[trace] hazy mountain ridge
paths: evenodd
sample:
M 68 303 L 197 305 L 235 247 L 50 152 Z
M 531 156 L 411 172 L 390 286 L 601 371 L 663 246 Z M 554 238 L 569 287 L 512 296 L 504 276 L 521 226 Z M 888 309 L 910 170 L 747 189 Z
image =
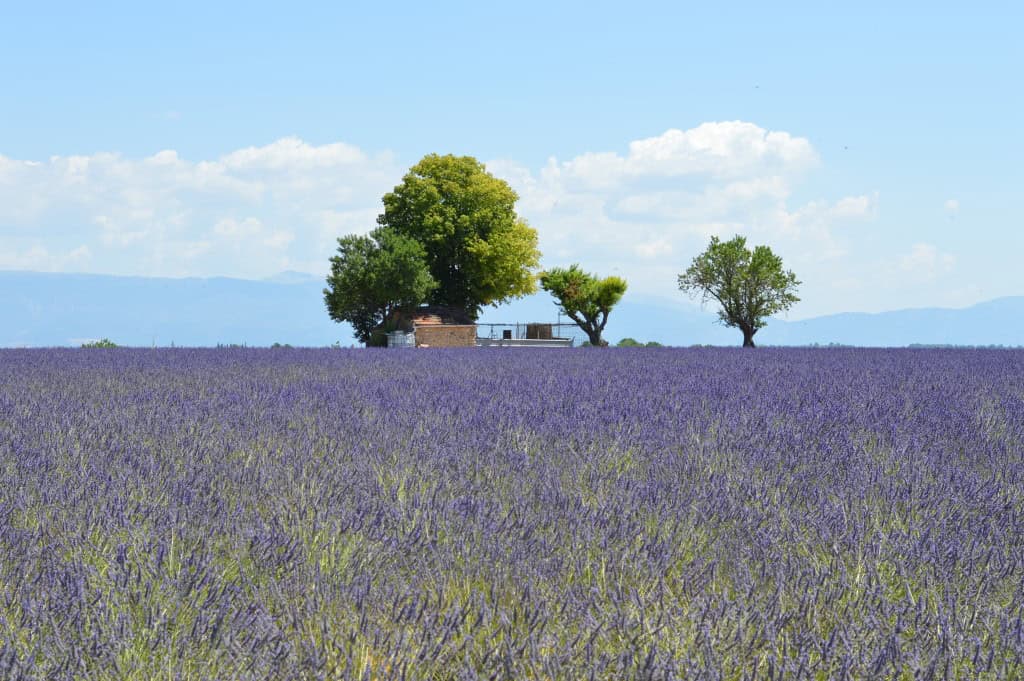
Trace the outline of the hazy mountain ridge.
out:
M 0 271 L 0 346 L 69 346 L 105 337 L 123 345 L 143 346 L 241 344 L 259 346 L 280 342 L 299 346 L 354 345 L 350 327 L 329 320 L 322 300 L 323 280 L 305 273 L 285 272 L 261 281 L 220 277 L 182 279 Z M 844 313 L 797 321 L 774 319 L 755 338 L 762 345 L 844 344 L 878 346 L 904 346 L 912 344 L 1024 345 L 1024 297 L 1007 297 L 981 303 L 964 309 L 928 308 L 876 313 Z M 624 337 L 683 346 L 697 344 L 739 345 L 742 334 L 717 324 L 713 308 L 698 309 L 684 299 L 677 302 L 628 294 L 612 313 L 605 335 L 613 343 Z M 547 294 L 540 294 L 497 308 L 485 308 L 480 322 L 516 323 L 557 321 L 557 308 Z
M 842 313 L 793 322 L 779 323 L 775 321 L 757 335 L 762 343 L 797 345 L 834 342 L 853 345 L 882 346 L 904 346 L 913 344 L 986 345 L 999 345 L 1012 346 L 1024 345 L 1024 296 L 997 298 L 964 308 L 921 308 L 872 313 Z
M 317 346 L 339 341 L 345 345 L 353 343 L 349 327 L 333 323 L 325 312 L 321 282 L 282 283 L 224 278 L 186 278 L 182 279 L 0 271 L 0 346 L 76 345 L 84 340 L 107 337 L 121 345 L 215 345 L 222 342 L 264 346 L 275 342 Z

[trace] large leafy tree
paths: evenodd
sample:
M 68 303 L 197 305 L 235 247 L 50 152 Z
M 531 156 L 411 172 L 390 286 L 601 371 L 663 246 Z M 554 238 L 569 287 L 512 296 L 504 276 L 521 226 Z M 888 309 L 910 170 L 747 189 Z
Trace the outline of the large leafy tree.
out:
M 429 296 L 428 302 L 462 308 L 475 320 L 483 306 L 495 305 L 536 291 L 534 272 L 540 263 L 536 231 L 517 215 L 514 208 L 518 196 L 505 181 L 495 178 L 474 157 L 430 154 L 412 167 L 399 186 L 383 197 L 384 211 L 378 218 L 379 225 L 422 244 L 429 272 L 438 284 Z
M 415 240 L 386 229 L 379 228 L 368 236 L 350 235 L 338 239 L 337 255 L 331 258 L 331 271 L 323 294 L 330 317 L 337 322 L 346 321 L 351 324 L 359 341 L 368 344 L 377 344 L 382 340 L 374 335 L 396 309 L 422 304 L 437 285 L 427 269 L 424 248 Z
M 795 294 L 800 283 L 793 272 L 784 270 L 781 259 L 766 246 L 756 246 L 752 251 L 747 248 L 745 237 L 737 236 L 727 242 L 713 236 L 707 249 L 695 258 L 689 268 L 678 277 L 679 288 L 692 295 L 701 294 L 703 303 L 712 298 L 720 304 L 719 319 L 726 326 L 742 330 L 744 347 L 755 347 L 753 338 L 757 331 L 766 325 L 769 316 L 788 309 L 800 299 Z
M 539 275 L 541 287 L 552 294 L 566 315 L 587 334 L 591 345 L 599 347 L 608 346 L 602 337 L 610 311 L 621 299 L 627 288 L 626 281 L 619 277 L 612 276 L 601 279 L 595 275 L 584 272 L 578 265 L 574 264 L 567 268 L 553 268 Z

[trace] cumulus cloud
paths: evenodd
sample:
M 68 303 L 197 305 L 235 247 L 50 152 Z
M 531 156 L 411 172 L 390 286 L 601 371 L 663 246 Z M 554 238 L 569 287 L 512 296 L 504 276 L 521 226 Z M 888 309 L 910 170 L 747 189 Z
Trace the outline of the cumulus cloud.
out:
M 817 156 L 808 140 L 794 137 L 785 132 L 767 131 L 751 123 L 736 121 L 724 122 L 709 122 L 687 131 L 672 129 L 659 136 L 632 142 L 626 164 L 629 171 L 635 174 L 683 175 L 696 173 L 724 177 L 760 174 L 772 168 L 803 169 L 816 164 Z
M 706 123 L 686 131 L 671 129 L 660 135 L 631 142 L 625 155 L 614 152 L 588 152 L 562 163 L 552 158 L 542 171 L 540 180 L 545 184 L 576 191 L 614 189 L 660 178 L 695 178 L 699 181 L 710 179 L 721 181 L 738 178 L 768 178 L 781 174 L 791 174 L 807 170 L 817 164 L 818 158 L 809 141 L 783 132 L 767 131 L 751 123 L 731 121 Z M 529 182 L 533 178 L 529 172 L 505 161 L 500 166 L 520 181 Z
M 509 181 L 521 196 L 520 211 L 540 230 L 541 250 L 552 265 L 585 260 L 593 270 L 619 268 L 634 291 L 664 294 L 691 255 L 703 250 L 710 236 L 746 235 L 757 243 L 769 243 L 797 268 L 833 261 L 847 251 L 848 231 L 875 217 L 878 201 L 876 194 L 857 194 L 834 199 L 794 200 L 807 174 L 821 162 L 810 141 L 783 131 L 769 131 L 747 121 L 708 122 L 688 130 L 674 130 L 626 144 L 626 152 L 594 151 L 566 160 L 551 158 L 537 171 L 508 159 L 487 162 L 488 169 Z
M 936 246 L 926 243 L 915 243 L 910 251 L 900 259 L 899 267 L 902 271 L 911 275 L 918 280 L 929 281 L 952 270 L 955 264 L 955 257 L 951 254 L 940 252 Z
M 215 159 L 189 160 L 169 148 L 140 159 L 104 152 L 86 156 L 55 156 L 43 161 L 23 161 L 0 156 L 0 232 L 7 238 L 7 255 L 0 267 L 54 270 L 77 268 L 109 273 L 172 276 L 217 275 L 263 277 L 282 269 L 316 268 L 315 273 L 325 270 L 338 233 L 331 230 L 364 231 L 372 228 L 382 195 L 399 181 L 403 171 L 388 154 L 372 155 L 345 143 L 314 145 L 291 136 L 265 145 L 240 149 Z M 69 257 L 66 245 L 71 239 L 83 242 L 91 257 Z M 336 215 L 349 216 L 345 221 L 324 219 Z
M 380 197 L 398 183 L 413 158 L 399 162 L 389 153 L 373 154 L 347 143 L 314 144 L 289 136 L 262 146 L 245 147 L 212 159 L 189 159 L 168 148 L 138 160 L 110 152 L 26 162 L 0 156 L 0 233 L 7 236 L 5 267 L 171 276 L 217 275 L 263 277 L 285 269 L 323 274 L 340 235 L 370 231 L 381 208 Z M 489 171 L 509 181 L 522 197 L 516 209 L 538 230 L 546 267 L 579 262 L 591 271 L 625 276 L 633 292 L 663 293 L 675 287 L 675 277 L 711 235 L 745 234 L 757 243 L 769 243 L 799 272 L 841 256 L 858 223 L 874 218 L 878 196 L 868 194 L 796 200 L 806 177 L 821 161 L 809 140 L 787 132 L 767 130 L 749 122 L 726 120 L 624 142 L 620 150 L 597 150 L 564 160 L 552 157 L 542 167 L 530 167 L 509 158 L 487 161 Z
M 952 215 L 959 211 L 959 201 L 955 199 L 949 199 L 944 202 L 944 208 L 947 213 Z
M 643 258 L 654 258 L 659 256 L 672 254 L 673 249 L 672 244 L 666 239 L 655 239 L 650 241 L 640 242 L 634 247 L 634 251 Z
M 356 147 L 341 143 L 313 146 L 296 137 L 286 137 L 266 146 L 246 148 L 230 153 L 220 161 L 226 168 L 234 170 L 284 170 L 293 171 L 307 169 L 358 165 L 366 162 L 367 156 Z

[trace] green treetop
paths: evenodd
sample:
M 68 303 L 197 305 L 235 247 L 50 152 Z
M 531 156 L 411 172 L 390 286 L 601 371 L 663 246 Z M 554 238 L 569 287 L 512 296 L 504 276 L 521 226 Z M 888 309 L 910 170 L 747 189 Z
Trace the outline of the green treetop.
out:
M 422 244 L 429 273 L 438 285 L 428 295 L 428 302 L 462 308 L 475 320 L 483 306 L 495 305 L 536 291 L 534 272 L 540 263 L 536 231 L 517 215 L 514 208 L 518 196 L 505 181 L 495 178 L 474 157 L 430 154 L 412 167 L 399 186 L 383 197 L 384 211 L 378 218 L 378 225 Z
M 392 313 L 400 308 L 420 305 L 438 285 L 427 270 L 424 248 L 416 240 L 379 227 L 368 236 L 349 235 L 338 239 L 337 255 L 331 258 L 331 273 L 327 279 L 328 288 L 324 289 L 325 301 L 330 317 L 337 322 L 346 321 L 351 324 L 359 341 L 368 344 L 381 344 L 381 338 L 374 338 L 374 334 L 389 318 Z
M 756 246 L 753 251 L 746 248 L 745 237 L 738 236 L 724 243 L 717 237 L 712 237 L 709 247 L 694 259 L 689 268 L 678 277 L 679 288 L 692 295 L 701 294 L 703 302 L 713 298 L 720 304 L 719 319 L 725 326 L 738 328 L 743 332 L 743 347 L 754 347 L 753 337 L 758 330 L 766 325 L 769 316 L 788 309 L 800 299 L 794 294 L 800 283 L 792 271 L 784 271 L 781 258 L 773 253 L 768 246 Z
M 552 294 L 567 316 L 587 334 L 591 345 L 601 347 L 608 345 L 602 336 L 610 311 L 621 299 L 627 288 L 626 280 L 613 276 L 600 279 L 595 275 L 582 271 L 578 265 L 574 264 L 568 268 L 554 268 L 545 272 L 540 275 L 541 287 Z

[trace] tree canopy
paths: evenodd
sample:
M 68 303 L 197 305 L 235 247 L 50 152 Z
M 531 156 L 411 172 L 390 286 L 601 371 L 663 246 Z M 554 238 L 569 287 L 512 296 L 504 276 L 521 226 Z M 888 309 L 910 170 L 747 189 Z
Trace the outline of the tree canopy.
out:
M 679 288 L 692 295 L 701 294 L 703 303 L 712 298 L 720 304 L 719 319 L 725 326 L 738 328 L 743 332 L 743 347 L 754 347 L 753 337 L 757 331 L 765 326 L 769 316 L 788 309 L 800 299 L 795 294 L 800 283 L 793 272 L 783 270 L 782 260 L 766 246 L 756 246 L 752 251 L 747 248 L 745 237 L 737 236 L 726 242 L 712 236 L 709 247 L 694 259 L 689 268 L 678 277 Z
M 612 276 L 601 279 L 594 275 L 583 271 L 576 263 L 567 268 L 554 268 L 540 274 L 541 287 L 552 294 L 566 315 L 588 335 L 589 341 L 593 346 L 602 347 L 607 345 L 602 336 L 610 311 L 621 299 L 627 288 L 627 282 L 620 277 Z
M 119 346 L 108 338 L 103 338 L 98 340 L 86 342 L 80 345 L 83 348 L 115 348 Z
M 384 324 L 395 310 L 403 307 L 419 305 L 437 286 L 426 265 L 424 247 L 413 239 L 383 228 L 378 228 L 368 236 L 350 235 L 338 239 L 337 255 L 331 257 L 331 272 L 327 279 L 328 288 L 324 289 L 325 301 L 330 317 L 337 322 L 346 321 L 351 324 L 359 341 L 369 345 L 380 344 L 383 339 L 374 337 L 374 333 Z
M 428 271 L 437 284 L 428 295 L 427 302 L 464 309 L 475 320 L 483 306 L 499 304 L 537 291 L 534 273 L 540 263 L 536 232 L 513 209 L 518 196 L 506 182 L 493 176 L 474 157 L 430 154 L 412 167 L 399 186 L 383 197 L 384 211 L 376 220 L 380 226 L 421 244 Z
M 651 341 L 644 343 L 637 340 L 631 337 L 624 337 L 616 345 L 616 347 L 664 347 L 661 343 L 655 341 Z

